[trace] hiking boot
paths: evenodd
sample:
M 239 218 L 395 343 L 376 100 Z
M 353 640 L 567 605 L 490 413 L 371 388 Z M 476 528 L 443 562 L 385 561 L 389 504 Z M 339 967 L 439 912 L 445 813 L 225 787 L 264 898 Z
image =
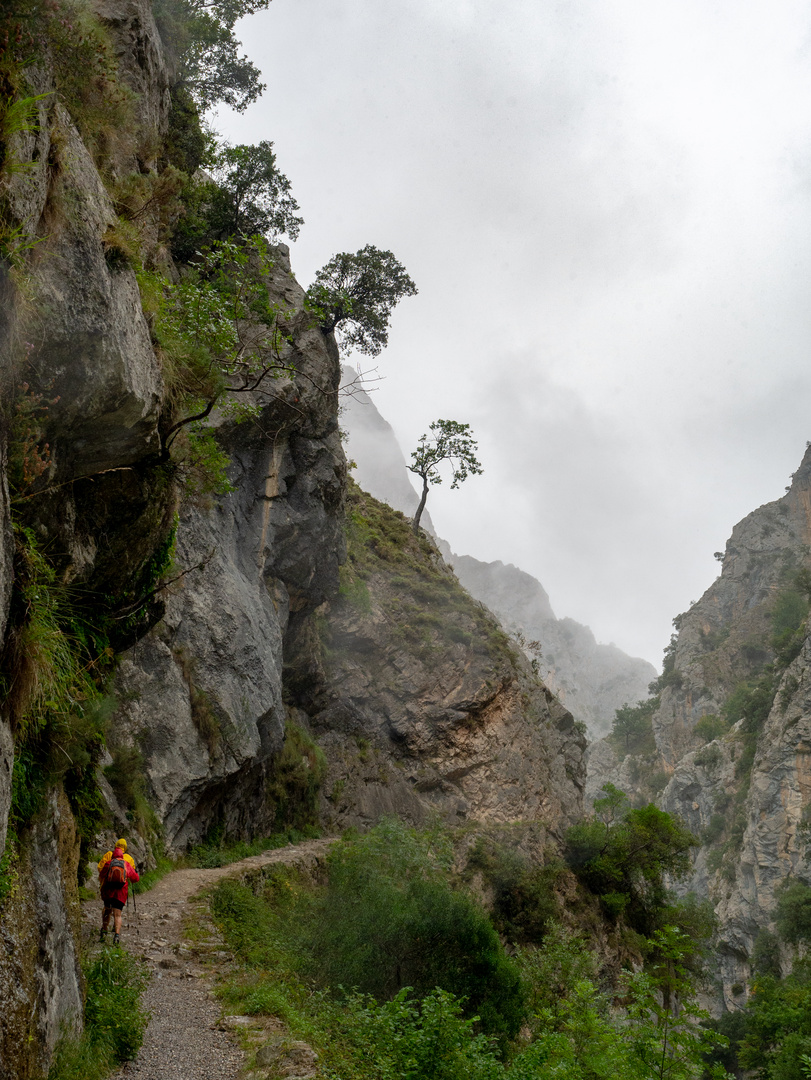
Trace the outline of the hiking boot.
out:
M 106 940 L 107 931 L 105 929 L 101 929 L 100 933 L 100 937 L 99 939 L 100 943 L 104 944 Z
M 114 932 L 113 937 L 113 944 L 115 945 L 119 944 L 120 939 L 119 934 L 120 933 Z

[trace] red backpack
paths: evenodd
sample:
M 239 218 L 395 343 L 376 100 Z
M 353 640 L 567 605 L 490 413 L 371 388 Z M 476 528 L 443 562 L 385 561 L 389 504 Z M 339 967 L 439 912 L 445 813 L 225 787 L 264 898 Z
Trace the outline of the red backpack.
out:
M 127 883 L 127 871 L 126 864 L 123 858 L 114 858 L 106 865 L 103 886 L 105 891 L 110 892 L 117 891 Z

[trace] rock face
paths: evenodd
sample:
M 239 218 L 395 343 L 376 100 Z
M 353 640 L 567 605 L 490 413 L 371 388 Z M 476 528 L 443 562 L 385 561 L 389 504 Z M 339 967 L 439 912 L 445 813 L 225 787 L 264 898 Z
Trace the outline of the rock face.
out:
M 463 586 L 495 613 L 509 632 L 519 631 L 527 641 L 538 641 L 542 649 L 538 662 L 543 680 L 575 717 L 586 724 L 590 737 L 599 738 L 611 728 L 616 710 L 626 704 L 637 702 L 647 696 L 649 683 L 657 676 L 654 667 L 644 659 L 630 657 L 617 647 L 598 643 L 589 628 L 569 618 L 557 619 L 552 609 L 547 594 L 537 579 L 515 567 L 498 562 L 485 563 L 468 556 L 451 555 L 450 560 Z
M 292 277 L 286 249 L 279 248 L 270 293 L 289 310 L 291 343 L 284 360 L 299 373 L 279 388 L 279 398 L 265 407 L 256 423 L 222 430 L 221 437 L 231 459 L 229 475 L 234 491 L 208 510 L 190 504 L 182 507 L 177 536 L 177 566 L 196 567 L 168 597 L 162 622 L 122 656 L 116 689 L 122 703 L 109 737 L 113 745 L 139 747 L 144 759 L 150 799 L 164 827 L 170 849 L 182 849 L 198 841 L 214 823 L 225 826 L 231 835 L 258 834 L 272 826 L 272 809 L 262 795 L 268 767 L 283 743 L 285 715 L 282 693 L 283 643 L 291 611 L 303 617 L 334 593 L 344 548 L 342 507 L 345 469 L 336 420 L 337 363 L 323 336 L 302 313 L 303 292 Z
M 0 439 L 0 647 L 4 639 L 10 599 L 13 573 L 12 559 L 13 543 L 10 522 L 10 512 L 5 465 L 5 443 Z M 10 726 L 5 717 L 0 712 L 0 858 L 4 852 L 9 808 L 11 797 L 11 776 L 13 757 L 13 741 Z
M 691 879 L 682 887 L 712 897 L 719 920 L 719 993 L 726 1009 L 739 1008 L 744 1000 L 731 987 L 751 985 L 750 959 L 760 930 L 774 928 L 777 887 L 788 878 L 811 879 L 807 832 L 811 794 L 811 638 L 784 672 L 778 686 L 775 701 L 759 734 L 750 776 L 740 776 L 742 721 L 726 735 L 681 758 L 662 797 L 662 808 L 680 815 L 705 842 L 696 858 Z M 733 817 L 734 831 L 730 850 L 722 860 L 717 840 L 729 835 L 720 831 L 723 815 Z
M 773 928 L 777 886 L 790 876 L 811 880 L 805 830 L 811 799 L 811 641 L 802 622 L 809 602 L 797 573 L 808 567 L 811 544 L 811 454 L 808 450 L 785 496 L 758 509 L 736 525 L 724 553 L 721 575 L 694 606 L 674 622 L 679 632 L 666 656 L 659 707 L 652 716 L 657 753 L 645 761 L 631 757 L 621 760 L 606 742 L 590 748 L 588 794 L 608 779 L 633 795 L 643 768 L 663 768 L 669 781 L 657 801 L 663 809 L 679 815 L 701 840 L 690 878 L 678 887 L 711 899 L 719 919 L 717 986 L 713 1004 L 716 1011 L 742 1008 L 751 980 L 750 962 L 759 931 Z M 793 622 L 784 613 L 794 611 Z
M 61 1036 L 81 1029 L 83 1000 L 82 979 L 78 956 L 79 909 L 75 886 L 79 853 L 72 814 L 64 796 L 53 792 L 32 833 L 31 842 L 17 867 L 12 885 L 14 904 L 4 903 L 0 925 L 3 948 L 0 952 L 0 1080 L 33 1080 L 47 1072 L 54 1046 Z
M 654 719 L 657 742 L 667 762 L 672 764 L 695 745 L 691 730 L 703 715 L 716 713 L 740 680 L 751 677 L 775 656 L 768 639 L 775 598 L 800 567 L 808 564 L 811 541 L 811 451 L 807 451 L 786 495 L 757 509 L 736 525 L 724 551 L 721 575 L 689 611 L 676 619 L 678 634 L 672 660 L 673 675 L 662 691 L 661 706 Z
M 350 507 L 350 555 L 338 600 L 326 606 L 315 623 L 300 627 L 288 674 L 288 687 L 300 706 L 299 719 L 314 732 L 329 762 L 322 816 L 330 827 L 371 824 L 387 813 L 421 824 L 433 812 L 454 824 L 468 820 L 498 822 L 537 821 L 555 836 L 581 813 L 584 737 L 571 715 L 541 682 L 486 609 L 466 595 L 429 540 L 415 538 L 405 517 L 355 489 Z
M 652 665 L 642 659 L 630 658 L 614 645 L 598 644 L 589 628 L 567 618 L 557 620 L 544 587 L 534 577 L 515 567 L 498 562 L 485 563 L 470 556 L 454 554 L 445 542 L 439 539 L 439 547 L 465 589 L 496 615 L 509 633 L 520 632 L 527 641 L 539 640 L 542 650 L 538 665 L 544 682 L 577 719 L 585 723 L 592 738 L 599 738 L 610 730 L 617 707 L 646 698 L 648 685 L 657 675 Z M 379 412 L 371 396 L 356 390 L 343 399 L 341 423 L 347 434 L 347 456 L 356 462 L 355 476 L 362 489 L 410 517 L 414 515 L 419 499 L 410 481 L 404 457 L 391 426 Z M 343 384 L 350 385 L 357 374 L 345 366 L 343 373 Z M 426 513 L 421 520 L 428 533 L 434 530 Z

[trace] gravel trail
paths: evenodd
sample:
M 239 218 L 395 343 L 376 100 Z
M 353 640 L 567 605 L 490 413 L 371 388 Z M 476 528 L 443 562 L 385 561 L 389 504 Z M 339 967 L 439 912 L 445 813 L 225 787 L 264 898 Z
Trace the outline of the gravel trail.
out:
M 132 898 L 124 917 L 121 940 L 129 952 L 144 957 L 152 970 L 152 978 L 142 1000 L 151 1017 L 138 1058 L 120 1067 L 111 1080 L 236 1080 L 241 1076 L 244 1056 L 232 1032 L 238 1023 L 220 1023 L 220 1008 L 211 991 L 217 974 L 228 970 L 231 958 L 209 917 L 207 904 L 197 896 L 201 889 L 225 877 L 235 876 L 271 863 L 313 866 L 323 858 L 333 840 L 321 839 L 273 850 L 216 869 L 185 869 L 171 872 L 148 892 L 137 896 L 137 918 L 133 912 Z M 83 906 L 83 916 L 89 938 L 98 934 L 101 908 L 100 902 L 87 901 Z M 184 939 L 184 926 L 193 925 L 194 935 Z

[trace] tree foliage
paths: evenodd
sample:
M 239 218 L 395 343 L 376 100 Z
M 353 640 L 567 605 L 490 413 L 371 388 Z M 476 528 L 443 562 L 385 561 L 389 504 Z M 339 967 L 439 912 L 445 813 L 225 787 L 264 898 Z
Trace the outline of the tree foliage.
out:
M 390 251 L 384 251 L 371 244 L 354 253 L 337 253 L 318 273 L 306 296 L 306 306 L 315 315 L 324 333 L 337 331 L 339 346 L 347 352 L 355 349 L 367 355 L 377 356 L 387 344 L 391 313 L 403 297 L 417 295 L 417 288 L 403 266 Z
M 777 930 L 781 938 L 789 944 L 797 945 L 811 941 L 811 887 L 805 881 L 786 879 L 779 892 L 776 919 Z
M 451 466 L 452 478 L 451 488 L 455 489 L 470 475 L 483 474 L 483 469 L 476 457 L 478 445 L 472 436 L 470 425 L 451 420 L 440 420 L 430 423 L 430 435 L 423 434 L 411 456 L 412 462 L 406 467 L 423 480 L 423 488 L 419 505 L 413 521 L 413 530 L 418 533 L 421 517 L 426 503 L 429 486 L 442 483 L 442 476 L 438 467 L 446 461 Z
M 175 257 L 184 262 L 191 261 L 199 250 L 218 242 L 261 235 L 275 242 L 283 235 L 296 239 L 304 219 L 297 215 L 299 207 L 291 192 L 290 181 L 278 170 L 272 142 L 263 141 L 255 145 L 243 144 L 233 146 L 224 144 L 214 151 L 208 168 L 214 180 L 207 182 L 189 184 L 185 193 L 185 212 L 176 225 L 171 248 Z
M 627 703 L 616 711 L 611 734 L 611 741 L 627 753 L 649 752 L 655 748 L 652 726 L 652 717 L 658 708 L 660 699 L 656 696 L 639 702 L 634 707 Z
M 203 252 L 176 282 L 156 272 L 140 271 L 138 276 L 143 306 L 152 326 L 152 333 L 173 403 L 174 420 L 162 431 L 163 445 L 192 474 L 205 478 L 201 491 L 227 492 L 230 488 L 223 470 L 228 461 L 218 446 L 214 430 L 205 423 L 215 408 L 223 415 L 237 422 L 257 415 L 261 407 L 280 392 L 277 380 L 294 372 L 281 356 L 285 335 L 281 326 L 286 313 L 269 300 L 266 279 L 272 265 L 266 242 L 260 236 L 242 244 L 224 240 Z
M 397 821 L 388 821 L 364 837 L 340 844 L 330 857 L 329 882 L 313 921 L 313 953 L 322 982 L 353 987 L 384 1000 L 408 985 L 420 996 L 439 986 L 466 1000 L 466 1013 L 479 1015 L 484 1030 L 505 1039 L 517 1034 L 523 1011 L 523 995 L 518 974 L 510 965 L 496 933 L 484 910 L 468 896 L 451 888 L 441 865 L 449 853 L 435 846 L 430 836 L 415 834 Z
M 175 53 L 177 61 L 177 80 L 174 88 L 188 91 L 201 113 L 221 102 L 240 112 L 259 97 L 265 88 L 258 68 L 241 51 L 241 44 L 233 33 L 237 20 L 268 7 L 271 0 L 156 0 L 155 13 L 161 34 Z
M 632 809 L 624 793 L 610 783 L 603 786 L 605 796 L 594 803 L 595 814 L 572 827 L 566 834 L 566 856 L 570 866 L 585 885 L 600 898 L 605 911 L 613 918 L 621 917 L 638 932 L 648 936 L 658 929 L 668 902 L 665 877 L 683 877 L 690 865 L 689 852 L 700 841 L 675 818 L 652 804 Z

